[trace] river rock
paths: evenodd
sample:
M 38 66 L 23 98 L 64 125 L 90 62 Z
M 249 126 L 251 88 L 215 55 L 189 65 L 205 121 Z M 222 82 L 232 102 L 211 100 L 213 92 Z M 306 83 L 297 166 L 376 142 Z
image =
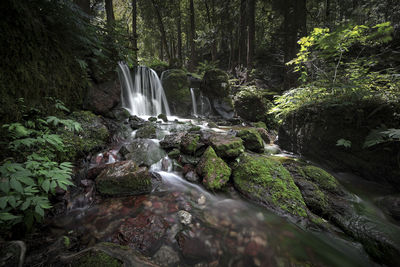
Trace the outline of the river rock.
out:
M 152 189 L 152 185 L 151 176 L 148 171 L 147 167 L 140 167 L 133 161 L 123 161 L 118 163 L 109 164 L 100 174 L 96 179 L 96 185 L 97 189 L 101 194 L 105 195 L 116 196 L 137 195 L 141 194 L 150 193 Z
M 225 162 L 219 157 L 218 157 L 213 148 L 209 146 L 202 156 L 202 157 L 196 169 L 198 174 L 203 178 L 202 182 L 205 187 L 211 190 L 219 190 L 223 188 L 229 180 L 231 174 L 231 170 Z
M 187 225 L 191 224 L 192 220 L 192 216 L 189 212 L 182 210 L 181 209 L 178 213 L 178 215 L 179 219 L 182 224 Z
M 299 190 L 295 184 L 291 175 L 280 163 L 264 156 L 246 154 L 242 154 L 239 158 L 238 162 L 234 168 L 233 175 L 234 186 L 243 194 L 247 197 L 263 204 L 269 208 L 279 213 L 288 214 L 297 218 L 307 217 L 306 205 L 302 196 Z
M 178 254 L 173 248 L 169 246 L 163 245 L 154 255 L 152 258 L 155 262 L 161 266 L 178 266 L 179 264 L 180 259 Z
M 120 107 L 119 108 L 115 108 L 110 112 L 111 114 L 109 116 L 114 119 L 121 122 L 127 120 L 131 115 L 127 109 Z
M 258 131 L 255 129 L 247 128 L 249 129 L 244 129 L 239 131 L 237 135 L 239 137 L 244 141 L 244 144 L 245 148 L 251 151 L 258 153 L 263 153 L 264 151 L 264 144 L 262 139 Z
M 217 98 L 212 100 L 212 104 L 215 111 L 223 118 L 227 120 L 229 120 L 233 118 L 234 116 L 234 111 L 233 102 L 231 98 L 230 97 L 227 97 L 223 98 Z
M 153 124 L 149 123 L 146 123 L 145 125 L 137 130 L 136 135 L 135 137 L 138 138 L 151 139 L 155 139 L 156 137 L 156 128 Z
M 189 230 L 184 230 L 179 233 L 176 237 L 179 247 L 183 257 L 187 260 L 194 263 L 204 260 L 210 259 L 211 253 L 210 248 L 205 244 L 204 240 L 194 236 Z
M 135 115 L 131 115 L 128 120 L 130 127 L 134 130 L 138 129 L 144 126 L 147 122 L 143 119 Z
M 109 112 L 120 103 L 121 99 L 121 87 L 119 81 L 115 80 L 116 81 L 111 81 L 100 84 L 96 84 L 90 87 L 87 92 L 84 103 L 84 108 L 98 114 L 105 116 L 110 114 Z
M 400 222 L 400 195 L 394 195 L 390 196 L 387 196 L 380 198 L 377 200 L 377 204 L 382 207 L 385 212 L 394 219 Z
M 167 134 L 161 142 L 160 140 L 160 146 L 165 149 L 181 148 L 180 147 L 181 140 L 186 133 L 184 132 L 178 132 L 168 135 Z
M 129 153 L 124 155 L 127 160 L 132 160 L 139 165 L 144 165 L 149 167 L 153 164 L 159 161 L 166 156 L 166 152 L 162 149 L 160 147 L 155 141 L 148 139 L 134 139 L 131 143 L 124 145 L 124 151 Z
M 194 155 L 197 150 L 204 145 L 201 141 L 200 143 L 200 135 L 191 133 L 189 133 L 182 137 L 180 145 L 180 150 L 184 153 L 188 154 L 189 155 Z
M 208 140 L 219 157 L 223 158 L 232 159 L 238 157 L 244 150 L 243 142 L 241 138 L 230 136 L 231 135 L 214 134 Z

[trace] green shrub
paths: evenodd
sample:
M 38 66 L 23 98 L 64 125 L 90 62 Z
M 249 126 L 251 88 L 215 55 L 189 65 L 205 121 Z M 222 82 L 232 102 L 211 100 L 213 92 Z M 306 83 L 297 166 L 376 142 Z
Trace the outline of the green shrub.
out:
M 33 116 L 27 115 L 37 109 L 29 109 L 22 117 L 21 121 L 3 125 L 7 135 L 5 141 L 9 143 L 7 147 L 10 157 L 5 159 L 1 162 L 0 169 L 1 178 L 0 185 L 0 226 L 3 230 L 11 227 L 16 224 L 24 222 L 29 231 L 35 221 L 40 222 L 45 214 L 45 210 L 51 208 L 49 199 L 49 195 L 54 194 L 56 187 L 66 190 L 68 185 L 73 185 L 71 180 L 72 168 L 72 163 L 68 162 L 59 162 L 59 158 L 63 157 L 65 150 L 64 144 L 60 136 L 55 133 L 58 127 L 62 127 L 67 130 L 78 132 L 82 129 L 79 123 L 69 120 L 60 119 L 54 116 L 49 116 L 42 118 L 37 114 Z M 68 111 L 68 110 L 61 101 L 56 101 L 55 108 L 59 110 Z

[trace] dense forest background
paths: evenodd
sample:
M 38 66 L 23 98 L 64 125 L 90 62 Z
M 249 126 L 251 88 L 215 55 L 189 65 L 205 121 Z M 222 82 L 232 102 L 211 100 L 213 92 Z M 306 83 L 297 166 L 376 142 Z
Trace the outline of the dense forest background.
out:
M 294 67 L 285 64 L 295 58 L 300 48 L 299 39 L 313 32 L 313 28 L 327 28 L 332 32 L 350 29 L 356 25 L 365 25 L 370 27 L 390 21 L 391 29 L 386 29 L 391 41 L 360 44 L 358 39 L 348 46 L 340 62 L 369 57 L 380 64 L 372 64 L 377 71 L 398 69 L 400 60 L 399 49 L 400 6 L 393 0 L 378 1 L 348 0 L 303 1 L 247 0 L 200 0 L 136 1 L 120 0 L 93 1 L 87 0 L 65 1 L 32 0 L 28 1 L 1 1 L 2 17 L 1 24 L 2 32 L 1 49 L 3 56 L 1 67 L 1 117 L 6 120 L 13 113 L 9 111 L 20 96 L 32 102 L 39 102 L 46 96 L 53 96 L 77 107 L 82 104 L 87 88 L 94 84 L 112 79 L 118 61 L 124 60 L 130 65 L 143 64 L 155 68 L 181 67 L 201 75 L 205 70 L 216 67 L 226 70 L 242 84 L 252 80 L 257 82 L 257 86 L 277 92 L 297 86 L 299 74 L 293 73 Z M 307 62 L 308 66 L 315 65 L 313 73 L 324 72 L 329 60 L 338 63 L 341 40 L 330 40 L 337 45 L 330 52 L 331 58 L 316 62 L 315 58 Z

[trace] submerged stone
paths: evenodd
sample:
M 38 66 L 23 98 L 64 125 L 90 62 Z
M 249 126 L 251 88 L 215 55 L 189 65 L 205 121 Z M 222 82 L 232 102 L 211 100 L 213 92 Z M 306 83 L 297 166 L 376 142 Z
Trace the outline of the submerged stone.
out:
M 259 133 L 256 129 L 244 129 L 239 131 L 237 136 L 241 138 L 244 142 L 244 144 L 245 148 L 254 152 L 260 153 L 264 152 L 264 144 L 262 139 Z
M 197 172 L 203 179 L 202 183 L 203 183 L 205 187 L 211 190 L 219 190 L 223 188 L 229 180 L 231 174 L 231 170 L 225 162 L 220 158 L 216 154 L 212 147 L 210 145 L 204 153 L 197 167 Z
M 123 146 L 128 153 L 124 155 L 126 159 L 132 160 L 139 165 L 145 165 L 149 167 L 153 164 L 157 162 L 166 156 L 166 152 L 162 149 L 160 147 L 155 141 L 148 139 L 135 139 L 130 143 Z
M 298 217 L 307 217 L 305 201 L 304 200 L 299 190 L 295 184 L 291 175 L 280 163 L 266 157 L 262 156 L 246 154 L 242 154 L 233 171 L 233 179 L 235 187 L 243 194 L 251 199 L 255 200 L 264 204 L 271 209 L 285 212 Z
M 113 196 L 118 196 L 137 195 L 141 194 L 150 193 L 152 189 L 152 185 L 151 176 L 148 171 L 147 167 L 140 167 L 132 161 L 123 161 L 118 163 L 109 164 L 100 174 L 96 179 L 96 185 L 97 189 L 101 194 Z
M 140 138 L 155 139 L 156 137 L 156 128 L 153 124 L 147 123 L 149 124 L 146 124 L 142 127 L 137 130 L 136 134 L 136 138 Z

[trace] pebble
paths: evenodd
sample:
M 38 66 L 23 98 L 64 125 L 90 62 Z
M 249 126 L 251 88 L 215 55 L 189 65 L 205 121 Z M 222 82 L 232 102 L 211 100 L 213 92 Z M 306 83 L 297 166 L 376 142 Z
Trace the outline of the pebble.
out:
M 199 199 L 198 198 L 197 202 L 199 205 L 204 205 L 206 201 L 206 197 L 203 195 L 201 195 Z
M 178 213 L 179 219 L 182 224 L 187 225 L 191 224 L 192 219 L 192 215 L 188 212 L 183 210 L 180 210 Z

